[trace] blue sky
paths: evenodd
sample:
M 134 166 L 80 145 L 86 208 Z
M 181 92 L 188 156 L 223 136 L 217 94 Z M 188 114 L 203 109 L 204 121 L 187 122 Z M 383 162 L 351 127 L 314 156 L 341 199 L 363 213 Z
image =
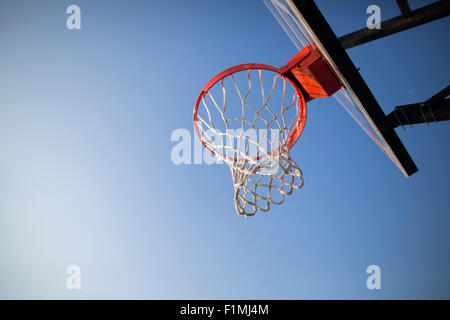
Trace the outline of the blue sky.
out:
M 199 91 L 212 76 L 228 67 L 250 61 L 280 66 L 297 51 L 262 1 L 4 1 L 0 2 L 0 233 L 0 298 L 47 298 L 252 299 L 311 299 L 450 298 L 449 179 L 448 123 L 421 125 L 397 131 L 421 171 L 407 180 L 333 98 L 310 104 L 305 131 L 291 153 L 304 172 L 305 186 L 268 213 L 247 220 L 234 214 L 232 180 L 225 165 L 174 165 L 169 155 L 176 142 L 169 140 L 174 129 L 185 128 L 192 132 L 192 109 Z M 386 113 L 398 105 L 424 101 L 449 83 L 448 38 L 450 22 L 447 18 L 349 50 L 348 52 Z M 373 1 L 316 1 L 338 36 L 365 27 L 366 9 Z M 82 267 L 82 290 L 73 291 L 66 289 L 66 267 L 73 264 Z M 67 30 L 65 9 L 72 3 L 81 6 L 82 30 Z M 366 267 L 373 264 L 381 266 L 382 290 L 366 289 Z M 383 20 L 399 14 L 394 1 L 379 1 Z M 432 1 L 409 1 L 413 9 Z

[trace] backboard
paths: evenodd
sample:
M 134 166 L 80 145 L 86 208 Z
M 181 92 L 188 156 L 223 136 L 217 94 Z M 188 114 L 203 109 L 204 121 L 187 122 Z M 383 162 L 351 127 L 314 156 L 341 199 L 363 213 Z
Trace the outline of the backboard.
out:
M 417 167 L 388 120 L 380 106 L 327 22 L 315 4 L 312 0 L 263 0 L 297 48 L 301 50 L 312 43 L 327 61 L 343 85 L 333 96 L 346 110 L 361 127 L 402 172 L 407 177 L 418 171 Z

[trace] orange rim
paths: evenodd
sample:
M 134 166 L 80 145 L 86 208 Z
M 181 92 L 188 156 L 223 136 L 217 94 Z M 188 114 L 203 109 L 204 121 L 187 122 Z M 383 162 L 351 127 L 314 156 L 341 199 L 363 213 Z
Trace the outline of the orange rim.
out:
M 297 110 L 297 118 L 296 123 L 287 140 L 287 145 L 290 150 L 295 143 L 296 143 L 303 131 L 305 125 L 307 112 L 306 103 L 299 87 L 288 77 L 281 73 L 280 69 L 264 64 L 250 63 L 252 64 L 243 64 L 232 67 L 221 72 L 211 79 L 203 88 L 197 98 L 194 109 L 193 116 L 194 127 L 196 134 L 201 141 L 204 147 L 206 147 L 211 153 L 215 154 L 214 150 L 210 148 L 202 138 L 197 122 L 197 113 L 199 106 L 201 100 L 204 96 L 216 83 L 234 73 L 246 70 L 268 70 L 279 74 L 279 76 L 288 81 L 295 90 L 298 97 Z M 255 159 L 258 160 L 263 156 L 260 156 Z

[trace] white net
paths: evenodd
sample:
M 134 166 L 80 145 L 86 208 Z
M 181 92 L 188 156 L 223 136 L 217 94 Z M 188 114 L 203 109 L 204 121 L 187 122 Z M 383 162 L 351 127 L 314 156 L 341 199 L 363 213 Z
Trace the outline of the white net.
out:
M 247 217 L 255 215 L 259 211 L 268 212 L 271 204 L 281 204 L 287 195 L 303 186 L 302 172 L 289 154 L 289 149 L 296 141 L 303 127 L 306 114 L 303 101 L 288 80 L 276 72 L 260 69 L 250 69 L 233 73 L 214 84 L 201 98 L 196 114 L 195 125 L 205 147 L 215 154 L 218 161 L 223 161 L 230 167 L 234 185 L 234 201 L 237 214 Z

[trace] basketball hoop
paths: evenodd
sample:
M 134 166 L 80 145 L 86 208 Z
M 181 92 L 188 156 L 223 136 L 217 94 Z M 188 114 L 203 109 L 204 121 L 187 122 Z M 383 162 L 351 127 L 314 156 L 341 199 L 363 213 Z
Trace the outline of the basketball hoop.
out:
M 252 216 L 259 210 L 266 212 L 270 209 L 270 204 L 282 204 L 285 196 L 291 194 L 294 188 L 299 189 L 303 184 L 302 172 L 290 156 L 289 149 L 296 143 L 304 128 L 306 117 L 306 104 L 300 90 L 292 80 L 281 74 L 279 70 L 271 66 L 260 64 L 245 64 L 230 68 L 218 74 L 204 87 L 197 99 L 194 110 L 194 128 L 203 145 L 213 153 L 218 160 L 222 160 L 230 167 L 234 185 L 234 201 L 237 214 L 245 216 Z M 259 139 L 253 139 L 244 134 L 249 128 L 259 131 L 266 130 Z M 259 106 L 250 105 L 248 100 L 250 95 L 256 93 L 261 95 L 261 102 Z M 231 95 L 232 90 L 240 105 L 228 106 L 227 95 Z M 266 93 L 264 83 L 266 79 L 271 80 L 270 91 Z M 232 115 L 228 108 L 240 109 L 240 115 Z M 243 78 L 247 80 L 246 87 L 237 82 Z M 214 96 L 214 92 L 220 93 L 220 101 Z M 272 102 L 275 95 L 282 99 Z M 291 91 L 293 95 L 287 98 L 287 91 Z M 214 120 L 222 121 L 221 126 Z M 255 86 L 252 80 L 260 85 Z M 278 197 L 274 197 L 274 193 L 278 193 Z M 289 85 L 292 90 L 287 90 Z M 276 94 L 276 89 L 281 91 Z
M 285 197 L 303 186 L 302 172 L 290 155 L 289 151 L 297 141 L 303 131 L 307 115 L 306 102 L 314 98 L 329 96 L 341 86 L 313 46 L 307 46 L 290 60 L 280 69 L 264 64 L 244 64 L 232 67 L 220 73 L 210 80 L 200 93 L 195 104 L 193 118 L 195 131 L 202 143 L 219 161 L 223 161 L 230 167 L 234 188 L 234 201 L 236 213 L 246 217 L 255 215 L 257 211 L 268 212 L 272 203 L 276 205 L 284 202 Z

